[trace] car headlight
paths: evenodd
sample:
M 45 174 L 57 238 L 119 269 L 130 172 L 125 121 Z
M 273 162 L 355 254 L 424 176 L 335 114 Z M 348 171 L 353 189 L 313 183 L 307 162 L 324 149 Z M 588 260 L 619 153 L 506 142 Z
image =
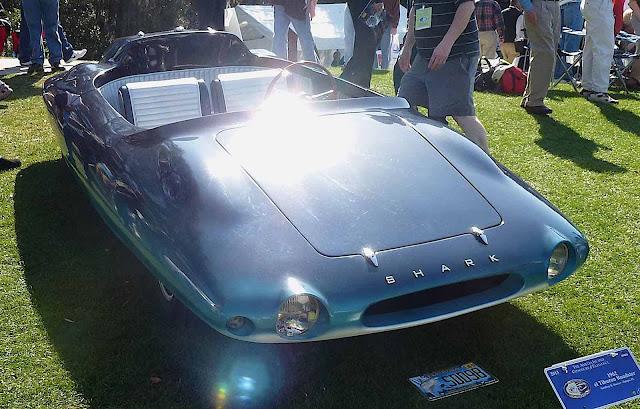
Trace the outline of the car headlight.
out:
M 548 273 L 548 278 L 551 279 L 555 278 L 561 274 L 566 266 L 568 261 L 569 255 L 569 249 L 565 243 L 560 243 L 554 250 L 549 260 Z
M 295 295 L 289 298 L 283 303 L 278 312 L 276 329 L 280 336 L 285 337 L 292 337 L 300 335 L 311 329 L 316 322 L 318 318 L 320 307 L 319 301 L 311 295 L 304 294 L 302 295 Z

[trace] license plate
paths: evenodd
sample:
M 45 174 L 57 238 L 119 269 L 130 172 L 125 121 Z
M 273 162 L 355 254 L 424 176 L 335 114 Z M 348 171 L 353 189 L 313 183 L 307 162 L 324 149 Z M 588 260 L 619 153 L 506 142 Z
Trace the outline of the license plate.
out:
M 458 366 L 444 370 L 410 378 L 409 381 L 422 393 L 426 396 L 429 401 L 437 400 L 485 386 L 497 383 L 498 379 L 487 372 L 474 363 L 467 364 Z

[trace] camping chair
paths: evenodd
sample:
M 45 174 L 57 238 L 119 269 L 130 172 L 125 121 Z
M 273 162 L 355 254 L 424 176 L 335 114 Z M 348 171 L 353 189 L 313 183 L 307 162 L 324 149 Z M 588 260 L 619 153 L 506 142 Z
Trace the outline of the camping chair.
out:
M 640 36 L 620 31 L 616 37 L 616 44 L 617 48 L 614 51 L 611 78 L 609 86 L 612 86 L 617 80 L 621 83 L 623 88 L 628 95 L 629 93 L 625 80 L 626 76 L 631 69 L 634 62 L 640 59 L 640 55 L 638 52 L 638 46 L 640 43 Z M 625 46 L 630 44 L 634 45 L 634 52 L 628 51 Z
M 565 78 L 570 81 L 575 91 L 578 92 L 578 84 L 574 76 L 574 70 L 578 67 L 582 60 L 582 48 L 575 52 L 567 52 L 559 48 L 556 51 L 557 58 L 556 63 L 560 63 L 564 71 L 561 76 L 554 81 L 550 87 L 551 90 L 558 85 Z M 562 30 L 562 35 L 574 35 L 582 37 L 586 34 L 584 30 L 574 30 L 564 26 Z M 569 65 L 565 61 L 566 57 L 571 57 L 572 61 Z

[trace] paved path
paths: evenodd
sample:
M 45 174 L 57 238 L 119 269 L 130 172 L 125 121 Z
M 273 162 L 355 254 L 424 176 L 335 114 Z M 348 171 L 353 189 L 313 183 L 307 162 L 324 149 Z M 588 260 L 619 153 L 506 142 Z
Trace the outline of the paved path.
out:
M 18 73 L 22 74 L 26 74 L 28 67 L 21 67 L 18 58 L 0 58 L 0 78 L 6 75 L 14 74 Z M 67 67 L 67 68 L 82 62 L 87 62 L 78 60 L 69 64 L 63 63 L 63 66 Z M 50 65 L 46 61 L 44 65 L 46 72 L 50 71 Z

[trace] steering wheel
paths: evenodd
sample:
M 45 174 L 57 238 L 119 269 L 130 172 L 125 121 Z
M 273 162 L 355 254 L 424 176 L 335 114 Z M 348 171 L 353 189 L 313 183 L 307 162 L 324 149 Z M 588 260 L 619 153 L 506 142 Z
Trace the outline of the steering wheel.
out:
M 318 68 L 325 74 L 328 76 L 330 83 L 330 89 L 321 93 L 310 95 L 308 98 L 312 100 L 326 97 L 332 100 L 338 99 L 339 93 L 337 89 L 337 84 L 334 77 L 328 69 L 318 63 L 310 61 L 299 61 L 291 64 L 282 69 L 273 79 L 270 83 L 265 94 L 264 99 L 268 99 L 272 93 L 276 84 L 285 72 L 290 72 L 291 67 L 302 66 L 308 66 Z

